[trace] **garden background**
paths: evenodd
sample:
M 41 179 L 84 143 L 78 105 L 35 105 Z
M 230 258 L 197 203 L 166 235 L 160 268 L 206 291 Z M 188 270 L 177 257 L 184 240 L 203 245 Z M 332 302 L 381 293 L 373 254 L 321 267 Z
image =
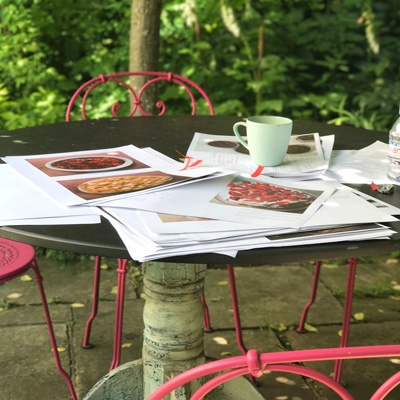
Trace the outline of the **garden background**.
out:
M 187 76 L 205 88 L 211 97 L 218 115 L 280 114 L 296 119 L 309 119 L 387 131 L 397 117 L 400 93 L 400 11 L 398 0 L 375 1 L 365 0 L 164 0 L 161 16 L 159 70 L 170 71 Z M 0 0 L 0 131 L 63 121 L 68 100 L 76 89 L 85 81 L 102 73 L 125 71 L 129 69 L 129 40 L 132 0 L 94 1 L 75 0 Z M 112 93 L 104 96 L 104 108 L 113 102 Z M 180 114 L 178 103 L 175 108 L 170 106 L 170 113 Z

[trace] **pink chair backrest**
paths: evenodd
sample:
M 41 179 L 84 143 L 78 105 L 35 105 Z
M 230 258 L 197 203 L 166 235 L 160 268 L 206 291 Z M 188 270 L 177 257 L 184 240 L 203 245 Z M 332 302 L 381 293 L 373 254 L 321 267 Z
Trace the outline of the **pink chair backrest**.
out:
M 142 101 L 143 94 L 148 87 L 162 81 L 172 83 L 183 88 L 190 100 L 191 106 L 191 115 L 195 115 L 197 111 L 196 103 L 200 97 L 206 102 L 210 115 L 214 115 L 214 109 L 211 101 L 208 95 L 201 87 L 191 80 L 182 76 L 168 72 L 159 72 L 143 71 L 141 72 L 124 72 L 101 75 L 86 82 L 72 96 L 67 108 L 66 115 L 66 121 L 71 121 L 71 114 L 75 104 L 82 98 L 81 103 L 81 115 L 84 120 L 90 119 L 87 114 L 87 102 L 91 93 L 95 88 L 108 82 L 113 82 L 121 87 L 125 88 L 130 96 L 132 104 L 131 109 L 127 116 L 132 116 L 139 112 L 145 116 L 152 115 L 143 108 Z M 144 76 L 150 78 L 139 90 L 135 90 L 126 79 L 133 76 Z M 163 116 L 168 109 L 163 101 L 158 101 L 155 106 L 160 110 L 156 115 Z M 120 103 L 116 103 L 111 106 L 111 116 L 117 118 L 122 116 L 117 114 L 120 107 Z
M 323 384 L 332 390 L 343 400 L 354 400 L 353 396 L 339 383 L 323 373 L 305 366 L 293 364 L 314 361 L 345 359 L 355 359 L 389 357 L 397 357 L 400 353 L 400 345 L 381 345 L 379 346 L 366 346 L 339 348 L 331 348 L 275 352 L 258 354 L 254 349 L 248 351 L 247 355 L 237 356 L 206 363 L 177 375 L 164 383 L 149 396 L 146 400 L 161 400 L 167 397 L 175 390 L 197 379 L 203 379 L 208 375 L 218 374 L 207 381 L 189 398 L 193 400 L 201 400 L 216 387 L 230 380 L 246 374 L 250 374 L 257 378 L 267 371 L 288 373 L 310 378 Z M 381 400 L 400 383 L 400 372 L 398 372 L 382 383 L 369 400 Z

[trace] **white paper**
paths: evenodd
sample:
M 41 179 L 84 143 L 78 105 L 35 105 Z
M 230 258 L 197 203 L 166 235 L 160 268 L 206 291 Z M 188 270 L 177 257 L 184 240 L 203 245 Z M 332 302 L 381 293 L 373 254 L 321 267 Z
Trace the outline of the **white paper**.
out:
M 328 170 L 325 175 L 342 183 L 369 184 L 373 182 L 377 184 L 399 184 L 387 178 L 387 171 L 389 162 L 388 157 L 388 144 L 377 140 L 376 142 L 358 151 L 351 150 L 335 153 L 331 160 Z
M 318 211 L 305 222 L 304 227 L 315 227 L 329 225 L 360 224 L 368 223 L 391 222 L 399 220 L 381 209 L 376 207 L 372 204 L 356 194 L 353 190 L 342 185 L 329 199 L 325 201 Z
M 67 207 L 60 204 L 38 188 L 8 165 L 4 164 L 0 164 L 0 180 L 4 189 L 0 197 L 0 225 L 57 224 L 99 223 L 101 218 L 90 208 Z
M 186 168 L 185 164 L 177 162 L 164 156 L 160 159 L 157 154 L 142 150 L 132 145 L 117 148 L 79 152 L 60 153 L 43 155 L 4 157 L 5 161 L 42 190 L 46 192 L 56 200 L 65 205 L 71 205 L 93 203 L 108 197 L 124 197 L 127 192 L 132 193 L 155 191 L 171 185 L 177 185 L 199 177 L 210 175 L 218 170 L 209 168 Z M 124 164 L 114 167 L 97 168 L 97 170 L 87 169 L 78 170 L 61 168 L 61 164 L 80 157 L 87 160 L 94 157 L 106 159 L 120 160 Z
M 293 135 L 290 142 L 288 152 L 282 164 L 276 167 L 266 167 L 259 171 L 262 174 L 275 177 L 289 177 L 292 179 L 310 179 L 309 173 L 314 178 L 320 175 L 327 169 L 329 161 L 329 157 L 333 147 L 334 137 L 330 136 L 320 137 L 318 133 L 314 133 L 303 135 Z M 211 167 L 215 167 L 252 174 L 256 171 L 258 166 L 253 164 L 247 150 L 238 141 L 235 136 L 212 135 L 196 132 L 186 154 L 196 160 L 202 160 L 199 165 Z M 324 149 L 320 141 L 324 141 L 325 144 Z
M 189 216 L 208 218 L 240 223 L 244 223 L 273 228 L 299 228 L 334 191 L 336 184 L 322 181 L 292 182 L 282 181 L 262 176 L 256 179 L 241 175 L 230 175 L 203 182 L 199 182 L 189 185 L 143 195 L 111 201 L 103 204 L 108 207 L 135 208 L 150 211 Z M 289 192 L 299 191 L 309 197 L 303 202 L 289 201 L 286 205 L 276 202 L 272 204 L 249 202 L 245 199 L 236 201 L 230 193 L 230 185 L 242 187 L 247 183 L 261 184 L 263 191 L 266 186 L 282 188 L 287 188 Z

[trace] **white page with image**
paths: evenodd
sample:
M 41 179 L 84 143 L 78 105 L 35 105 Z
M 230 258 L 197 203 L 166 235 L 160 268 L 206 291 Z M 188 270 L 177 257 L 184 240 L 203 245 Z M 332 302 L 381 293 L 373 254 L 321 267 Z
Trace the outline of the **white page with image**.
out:
M 262 174 L 274 177 L 291 177 L 294 179 L 302 179 L 307 178 L 308 174 L 314 173 L 313 178 L 317 171 L 320 175 L 327 169 L 334 142 L 334 135 L 328 136 L 320 137 L 318 133 L 312 133 L 301 135 L 292 135 L 287 153 L 282 164 L 275 167 L 266 167 L 262 170 Z M 201 160 L 200 165 L 211 167 L 217 167 L 224 169 L 252 174 L 258 168 L 251 160 L 248 150 L 241 145 L 235 136 L 215 135 L 196 132 L 187 152 L 187 156 L 191 157 L 195 160 Z
M 319 207 L 335 191 L 336 182 L 315 181 L 297 182 L 289 182 L 285 180 L 279 180 L 262 176 L 255 179 L 244 175 L 230 175 L 175 188 L 117 200 L 110 200 L 102 205 L 110 207 L 134 208 L 156 212 L 207 218 L 266 227 L 271 228 L 297 228 L 303 225 Z M 260 191 L 262 195 L 270 193 L 270 196 L 258 197 Z
M 183 184 L 192 180 L 218 173 L 216 168 L 185 168 L 185 164 L 170 159 L 165 156 L 159 157 L 154 153 L 142 150 L 132 145 L 115 148 L 74 152 L 26 156 L 14 156 L 2 158 L 5 162 L 38 187 L 63 205 L 93 204 L 107 198 L 124 197 L 127 192 L 131 195 L 141 192 L 161 190 L 167 186 Z
M 0 164 L 0 180 L 3 187 L 8 189 L 2 191 L 0 198 L 0 225 L 33 225 L 76 224 L 99 223 L 100 219 L 96 212 L 89 208 L 75 207 L 68 207 L 59 203 L 25 178 L 10 166 L 6 164 Z

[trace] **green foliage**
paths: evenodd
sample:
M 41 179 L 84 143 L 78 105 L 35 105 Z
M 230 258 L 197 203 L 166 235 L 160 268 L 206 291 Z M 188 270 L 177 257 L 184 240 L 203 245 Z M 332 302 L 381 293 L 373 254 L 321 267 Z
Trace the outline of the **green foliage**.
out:
M 35 252 L 37 256 L 43 256 L 49 259 L 58 264 L 66 264 L 75 263 L 85 257 L 81 255 L 74 253 L 57 250 L 43 248 L 41 247 L 36 247 Z
M 311 119 L 338 124 L 347 124 L 372 129 L 388 130 L 396 116 L 400 93 L 400 54 L 397 43 L 400 33 L 398 1 L 374 2 L 370 0 L 350 0 L 346 1 L 304 0 L 164 0 L 161 18 L 161 40 L 159 69 L 179 73 L 193 79 L 208 91 L 218 114 L 243 116 L 267 113 L 281 114 L 297 119 Z M 0 9 L 0 130 L 63 121 L 68 100 L 76 88 L 85 81 L 100 74 L 127 70 L 129 58 L 129 39 L 131 0 L 88 2 L 84 0 L 1 0 Z M 175 101 L 175 94 L 169 93 L 175 104 L 172 113 L 183 114 L 183 102 Z M 115 96 L 103 95 L 104 105 L 115 103 Z M 99 111 L 95 115 L 99 117 L 106 115 L 106 111 Z
M 54 0 L 50 2 L 45 0 L 2 0 L 0 7 L 0 129 L 12 129 L 61 121 L 65 118 L 66 105 L 73 91 L 85 80 L 102 73 L 127 69 L 129 54 L 128 48 L 130 4 L 128 0 L 109 3 L 101 2 L 87 2 L 83 0 Z M 126 23 L 120 23 L 125 18 Z
M 345 124 L 387 130 L 395 117 L 399 100 L 399 55 L 396 51 L 393 33 L 399 34 L 399 28 L 395 22 L 398 17 L 394 1 L 372 6 L 371 2 L 353 0 L 345 2 L 305 1 L 236 1 L 220 0 L 220 8 L 222 12 L 218 12 L 215 2 L 204 1 L 189 2 L 196 5 L 185 17 L 182 13 L 182 1 L 168 1 L 163 11 L 162 32 L 164 40 L 170 47 L 162 51 L 161 62 L 174 70 L 190 65 L 186 72 L 206 86 L 210 93 L 218 114 L 234 114 L 243 115 L 267 113 L 278 113 L 301 119 L 312 119 L 339 124 Z M 182 28 L 186 20 L 195 21 L 190 29 L 173 31 L 173 23 Z

